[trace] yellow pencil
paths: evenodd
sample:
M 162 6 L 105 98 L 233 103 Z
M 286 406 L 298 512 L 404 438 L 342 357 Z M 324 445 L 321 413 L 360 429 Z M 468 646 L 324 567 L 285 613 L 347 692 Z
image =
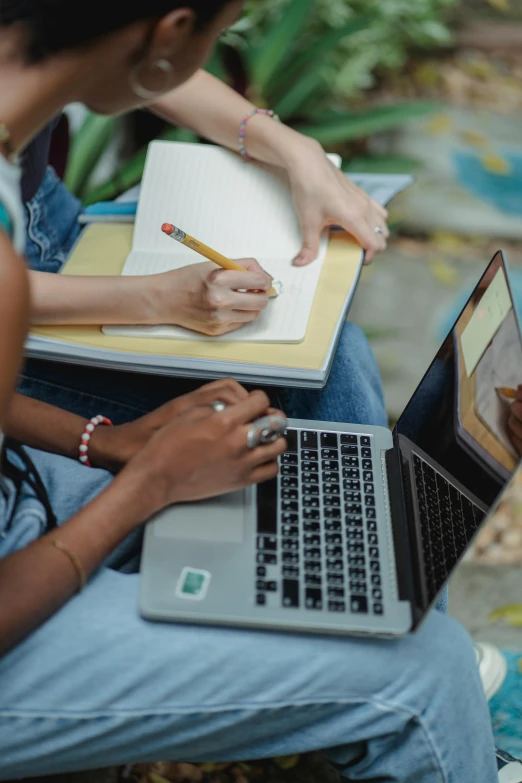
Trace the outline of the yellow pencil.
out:
M 209 260 L 226 270 L 235 271 L 248 271 L 237 263 L 221 254 L 168 222 L 162 225 L 162 231 L 171 238 L 192 249 Z M 273 297 L 278 296 L 279 291 L 273 286 L 268 292 L 268 297 Z
M 516 399 L 517 392 L 518 391 L 514 389 L 509 387 L 499 387 L 497 388 L 496 389 L 497 393 L 503 395 L 508 398 L 513 400 Z

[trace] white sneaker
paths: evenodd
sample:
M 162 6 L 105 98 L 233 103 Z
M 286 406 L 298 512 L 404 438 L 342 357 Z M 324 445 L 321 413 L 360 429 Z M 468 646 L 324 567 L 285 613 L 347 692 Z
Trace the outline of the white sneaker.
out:
M 485 694 L 488 701 L 499 691 L 504 681 L 507 674 L 507 664 L 506 660 L 498 648 L 488 643 L 475 643 L 474 645 L 477 658 L 477 662 Z
M 496 753 L 498 769 L 498 779 L 499 783 L 522 783 L 522 763 L 517 759 L 513 757 L 509 754 L 497 748 Z

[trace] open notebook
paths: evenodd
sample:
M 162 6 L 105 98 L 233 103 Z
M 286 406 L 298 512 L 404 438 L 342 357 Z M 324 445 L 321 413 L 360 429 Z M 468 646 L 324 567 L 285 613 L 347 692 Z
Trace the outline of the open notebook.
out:
M 287 178 L 281 170 L 268 166 L 245 163 L 240 157 L 219 147 L 208 145 L 156 141 L 150 145 L 140 195 L 132 248 L 123 269 L 123 275 L 143 275 L 163 272 L 198 263 L 208 263 L 204 258 L 160 232 L 162 223 L 170 222 L 231 259 L 255 257 L 267 272 L 284 285 L 279 297 L 271 299 L 266 309 L 255 322 L 214 340 L 224 342 L 300 343 L 304 340 L 327 248 L 327 235 L 321 239 L 318 257 L 307 267 L 294 267 L 291 262 L 301 247 L 301 233 Z M 161 326 L 103 326 L 104 334 L 120 336 L 202 340 L 207 338 L 184 328 Z M 336 166 L 341 166 L 339 156 L 329 156 Z

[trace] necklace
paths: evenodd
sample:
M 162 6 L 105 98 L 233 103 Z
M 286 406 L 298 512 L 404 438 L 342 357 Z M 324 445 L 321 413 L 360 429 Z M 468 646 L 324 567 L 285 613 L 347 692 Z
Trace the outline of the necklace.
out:
M 13 149 L 10 132 L 4 123 L 0 122 L 0 143 L 3 147 L 5 154 L 7 160 L 11 163 L 16 165 L 19 161 L 19 156 Z

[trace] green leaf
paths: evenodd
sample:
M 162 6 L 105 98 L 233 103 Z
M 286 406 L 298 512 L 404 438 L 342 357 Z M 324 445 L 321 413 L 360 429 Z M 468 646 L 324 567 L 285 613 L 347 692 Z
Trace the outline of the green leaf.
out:
M 413 104 L 399 104 L 372 110 L 358 114 L 350 113 L 324 124 L 318 123 L 314 125 L 299 127 L 300 132 L 315 139 L 324 145 L 337 144 L 353 139 L 366 137 L 372 134 L 391 129 L 404 124 L 410 120 L 423 116 L 440 108 L 435 104 L 411 103 Z
M 349 172 L 387 174 L 404 174 L 411 173 L 419 168 L 420 164 L 418 160 L 407 156 L 397 155 L 378 155 L 374 156 L 360 157 L 352 158 L 343 165 L 343 171 Z
M 103 153 L 114 136 L 119 122 L 118 118 L 111 116 L 101 116 L 89 112 L 79 130 L 73 136 L 66 173 L 64 179 L 65 183 L 72 192 L 81 197 L 82 193 Z
M 300 33 L 310 13 L 315 0 L 293 0 L 284 8 L 280 16 L 272 25 L 262 43 L 252 47 L 250 53 L 250 66 L 253 84 L 258 93 L 263 93 L 266 85 L 276 71 L 288 58 L 296 38 Z
M 321 68 L 317 68 L 309 73 L 297 82 L 292 89 L 288 90 L 285 96 L 279 101 L 272 104 L 274 111 L 283 121 L 299 112 L 311 98 L 316 91 L 318 87 L 324 80 L 324 75 Z
M 84 196 L 83 200 L 84 206 L 102 201 L 111 200 L 140 182 L 142 178 L 147 154 L 147 147 L 141 149 L 123 165 L 119 169 L 109 180 L 87 191 Z M 194 142 L 199 139 L 193 132 L 184 129 L 168 126 L 158 137 L 163 140 L 183 142 Z
M 227 75 L 223 63 L 221 53 L 221 48 L 218 42 L 215 46 L 211 55 L 205 67 L 206 71 L 223 81 L 227 81 Z
M 364 16 L 354 20 L 343 26 L 333 30 L 326 35 L 320 36 L 316 42 L 309 47 L 288 64 L 283 74 L 276 72 L 267 86 L 269 91 L 275 91 L 278 96 L 291 90 L 293 85 L 297 88 L 296 80 L 304 79 L 311 73 L 315 72 L 322 64 L 323 57 L 332 51 L 342 40 L 367 28 L 371 21 L 369 17 Z
M 509 625 L 513 627 L 522 627 L 522 604 L 516 604 L 503 607 L 496 610 L 491 613 L 487 619 L 491 622 L 495 622 L 499 620 L 503 620 Z

